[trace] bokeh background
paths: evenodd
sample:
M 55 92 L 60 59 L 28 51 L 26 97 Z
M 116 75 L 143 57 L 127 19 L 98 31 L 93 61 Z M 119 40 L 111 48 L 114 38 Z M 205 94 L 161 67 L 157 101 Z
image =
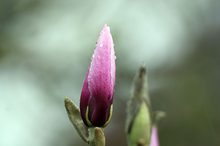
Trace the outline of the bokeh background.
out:
M 126 140 L 124 129 L 126 103 L 130 95 L 130 90 L 133 77 L 140 65 L 144 63 L 147 67 L 149 86 L 153 109 L 166 111 L 167 117 L 159 123 L 159 134 L 161 146 L 220 146 L 220 89 L 220 9 L 220 0 L 141 0 L 136 1 L 122 0 L 101 1 L 53 0 L 0 0 L 0 146 L 87 146 L 82 141 L 69 121 L 63 103 L 64 96 L 69 96 L 78 104 L 84 77 L 100 31 L 105 23 L 110 25 L 115 45 L 117 60 L 117 80 L 114 104 L 114 111 L 111 123 L 105 130 L 107 141 L 107 146 L 126 146 Z

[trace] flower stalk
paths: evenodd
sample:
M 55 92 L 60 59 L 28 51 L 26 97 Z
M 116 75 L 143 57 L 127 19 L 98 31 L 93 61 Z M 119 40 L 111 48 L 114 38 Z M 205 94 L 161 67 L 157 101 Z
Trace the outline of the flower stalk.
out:
M 105 146 L 105 137 L 104 133 L 102 129 L 98 127 L 94 127 L 96 128 L 90 128 L 88 129 L 89 133 L 89 142 L 90 146 Z

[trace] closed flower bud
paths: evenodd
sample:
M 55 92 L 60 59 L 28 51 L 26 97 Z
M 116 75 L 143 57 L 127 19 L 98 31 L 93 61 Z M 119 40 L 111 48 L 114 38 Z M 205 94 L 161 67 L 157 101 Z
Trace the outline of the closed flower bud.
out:
M 132 91 L 132 95 L 128 102 L 127 107 L 126 131 L 128 143 L 128 146 L 147 146 L 150 144 L 151 128 L 151 120 L 152 120 L 150 103 L 149 98 L 147 84 L 147 80 L 146 71 L 145 67 L 141 67 L 137 73 L 135 77 L 133 86 Z
M 105 127 L 109 122 L 111 117 L 112 111 L 113 96 L 115 83 L 115 73 L 116 69 L 115 64 L 115 55 L 113 42 L 109 27 L 106 24 L 101 32 L 95 48 L 93 56 L 83 84 L 80 101 L 80 110 L 81 116 L 86 126 L 91 127 Z
M 153 126 L 152 128 L 151 139 L 150 146 L 159 146 L 158 134 L 158 130 L 156 126 Z
M 139 109 L 138 113 L 137 111 L 135 118 L 134 116 L 133 122 L 131 126 L 130 132 L 128 136 L 128 141 L 129 141 L 128 145 L 131 146 L 145 146 L 149 145 L 150 139 L 150 137 L 151 121 L 148 107 L 144 101 L 140 104 Z

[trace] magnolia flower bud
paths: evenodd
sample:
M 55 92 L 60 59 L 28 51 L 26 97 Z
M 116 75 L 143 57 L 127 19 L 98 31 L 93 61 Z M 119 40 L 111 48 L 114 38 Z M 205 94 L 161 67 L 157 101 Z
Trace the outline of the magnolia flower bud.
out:
M 150 144 L 151 126 L 151 118 L 152 120 L 151 114 L 151 110 L 149 98 L 148 93 L 146 71 L 145 67 L 141 67 L 135 77 L 133 86 L 132 91 L 132 96 L 128 102 L 127 107 L 126 131 L 128 143 L 128 146 L 147 146 Z
M 106 24 L 101 32 L 95 48 L 91 63 L 88 70 L 83 84 L 80 101 L 80 108 L 81 116 L 86 126 L 91 127 L 105 127 L 109 122 L 111 117 L 112 111 L 113 96 L 115 83 L 115 73 L 116 69 L 115 64 L 115 55 L 113 42 L 109 27 Z
M 155 126 L 152 127 L 151 139 L 150 146 L 159 146 L 158 133 L 157 127 Z
M 142 102 L 140 105 L 139 110 L 133 120 L 132 126 L 130 132 L 128 136 L 128 141 L 129 141 L 128 145 L 131 146 L 145 146 L 149 145 L 150 139 L 150 135 L 151 123 L 150 118 L 149 111 L 148 107 L 145 102 Z

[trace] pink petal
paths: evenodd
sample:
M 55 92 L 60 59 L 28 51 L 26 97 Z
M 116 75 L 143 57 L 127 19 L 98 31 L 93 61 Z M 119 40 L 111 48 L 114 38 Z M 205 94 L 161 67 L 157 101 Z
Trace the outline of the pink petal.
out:
M 101 101 L 105 102 L 109 102 L 109 100 L 112 100 L 113 93 L 115 81 L 115 56 L 113 42 L 112 37 L 110 31 L 110 29 L 106 24 L 100 34 L 92 59 L 92 60 L 89 71 L 88 80 L 88 85 L 90 92 L 95 99 Z
M 157 128 L 158 127 L 154 126 L 152 128 L 151 141 L 150 146 L 159 146 L 158 133 Z
M 88 72 L 84 81 L 80 102 L 80 108 L 81 116 L 84 122 L 87 126 L 95 126 L 100 127 L 104 126 L 109 119 L 112 104 L 113 100 L 113 96 L 115 81 L 115 55 L 112 37 L 110 31 L 110 29 L 106 24 L 100 34 L 92 59 Z

